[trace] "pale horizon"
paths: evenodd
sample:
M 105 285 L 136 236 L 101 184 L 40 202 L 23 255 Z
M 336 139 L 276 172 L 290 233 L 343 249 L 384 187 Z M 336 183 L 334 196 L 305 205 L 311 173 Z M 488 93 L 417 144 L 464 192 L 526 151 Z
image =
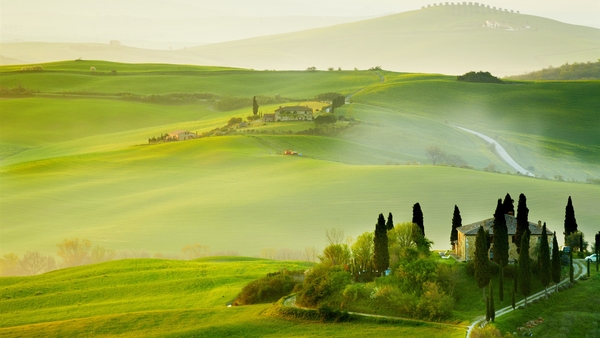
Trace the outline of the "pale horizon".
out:
M 0 42 L 50 42 L 107 43 L 111 40 L 117 40 L 125 45 L 142 48 L 159 49 L 174 49 L 296 31 L 351 22 L 419 9 L 435 2 L 423 0 L 408 0 L 401 3 L 389 0 L 328 0 L 324 1 L 310 0 L 268 0 L 252 1 L 226 0 L 217 2 L 182 0 L 121 1 L 109 0 L 100 2 L 95 0 L 57 0 L 50 2 L 35 0 L 3 0 L 0 4 Z M 577 0 L 569 2 L 529 0 L 525 1 L 509 0 L 488 0 L 480 3 L 572 24 L 600 28 L 600 0 Z

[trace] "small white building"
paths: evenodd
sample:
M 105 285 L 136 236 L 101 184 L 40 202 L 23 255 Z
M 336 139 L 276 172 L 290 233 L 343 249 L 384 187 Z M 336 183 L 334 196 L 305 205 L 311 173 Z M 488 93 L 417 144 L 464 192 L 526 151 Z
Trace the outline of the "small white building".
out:
M 168 134 L 170 138 L 179 141 L 183 141 L 191 139 L 195 139 L 197 136 L 196 134 L 188 131 L 181 130 L 177 130 L 172 132 Z

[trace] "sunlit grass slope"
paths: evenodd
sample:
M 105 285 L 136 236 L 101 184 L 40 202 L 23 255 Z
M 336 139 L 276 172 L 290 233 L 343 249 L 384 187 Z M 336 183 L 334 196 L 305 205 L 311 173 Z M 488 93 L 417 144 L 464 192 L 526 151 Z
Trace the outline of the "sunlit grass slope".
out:
M 308 263 L 274 261 L 243 258 L 216 257 L 191 261 L 146 260 L 127 260 L 56 271 L 39 276 L 0 278 L 0 333 L 3 337 L 24 336 L 53 336 L 76 335 L 144 337 L 172 336 L 336 336 L 376 335 L 381 336 L 426 334 L 432 337 L 462 337 L 464 329 L 439 325 L 403 326 L 391 324 L 359 323 L 325 324 L 281 319 L 262 315 L 271 304 L 227 308 L 227 303 L 233 300 L 245 284 L 266 274 L 284 269 L 295 270 L 308 268 Z
M 379 78 L 375 73 L 366 71 L 320 72 L 294 71 L 255 71 L 244 69 L 228 69 L 217 67 L 207 67 L 172 65 L 138 64 L 115 64 L 102 61 L 66 61 L 49 64 L 51 71 L 24 73 L 17 71 L 11 66 L 0 67 L 0 87 L 13 87 L 19 85 L 30 89 L 48 93 L 77 92 L 90 93 L 130 93 L 143 95 L 182 92 L 194 92 L 245 97 L 257 95 L 273 96 L 277 95 L 294 98 L 311 98 L 320 93 L 329 92 L 342 92 L 347 94 L 374 83 L 379 82 Z M 116 75 L 109 75 L 111 69 L 120 69 Z M 96 67 L 96 72 L 90 72 L 90 66 Z M 103 72 L 108 74 L 101 75 L 97 72 Z M 46 63 L 40 66 L 47 67 Z
M 289 248 L 302 251 L 307 246 L 324 247 L 324 229 L 340 227 L 351 237 L 372 230 L 378 214 L 392 212 L 397 222 L 410 221 L 413 203 L 419 202 L 424 210 L 426 235 L 435 242 L 435 248 L 448 248 L 452 212 L 455 204 L 460 207 L 464 224 L 491 217 L 497 200 L 508 192 L 516 198 L 520 192 L 527 195 L 531 221 L 546 221 L 550 229 L 561 233 L 567 196 L 572 196 L 580 230 L 590 234 L 594 232 L 595 221 L 600 215 L 596 204 L 600 186 L 557 182 L 444 167 L 351 165 L 332 161 L 336 155 L 359 160 L 367 153 L 349 143 L 329 138 L 304 136 L 236 136 L 212 138 L 163 145 L 134 147 L 116 151 L 43 160 L 4 167 L 0 177 L 3 252 L 35 250 L 51 253 L 55 251 L 55 244 L 68 237 L 81 237 L 110 248 L 121 249 L 145 249 L 151 252 L 178 253 L 184 245 L 198 242 L 210 246 L 213 251 L 234 250 L 247 255 L 256 255 L 264 247 Z M 303 152 L 303 157 L 278 155 L 286 148 Z

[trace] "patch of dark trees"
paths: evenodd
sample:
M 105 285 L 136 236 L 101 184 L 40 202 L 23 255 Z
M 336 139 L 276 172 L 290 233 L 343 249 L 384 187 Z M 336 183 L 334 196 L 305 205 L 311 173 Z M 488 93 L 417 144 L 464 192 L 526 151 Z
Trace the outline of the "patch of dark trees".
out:
M 472 71 L 456 77 L 458 81 L 466 82 L 487 83 L 492 83 L 503 84 L 504 82 L 498 78 L 494 76 L 488 72 L 481 72 L 483 71 L 475 72 Z

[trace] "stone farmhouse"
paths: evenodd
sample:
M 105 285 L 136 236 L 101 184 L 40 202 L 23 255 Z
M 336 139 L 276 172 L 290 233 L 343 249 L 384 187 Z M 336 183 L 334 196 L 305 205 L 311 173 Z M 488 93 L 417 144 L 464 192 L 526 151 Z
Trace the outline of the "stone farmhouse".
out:
M 197 134 L 187 131 L 182 130 L 178 130 L 172 132 L 168 134 L 169 138 L 179 141 L 183 141 L 197 138 Z
M 489 238 L 491 245 L 490 250 L 493 255 L 493 226 L 494 218 L 490 218 L 485 220 L 462 226 L 457 228 L 458 234 L 458 239 L 454 245 L 454 253 L 462 260 L 467 261 L 473 259 L 475 251 L 475 238 L 480 226 L 484 226 L 484 230 L 489 231 Z M 505 213 L 505 218 L 508 231 L 509 247 L 509 262 L 518 259 L 517 247 L 515 242 L 516 238 L 517 221 L 515 217 Z M 530 238 L 530 256 L 533 257 L 536 246 L 541 241 L 542 227 L 541 222 L 537 223 L 529 222 Z M 546 229 L 550 249 L 550 253 L 553 245 L 553 232 L 548 228 Z
M 281 106 L 275 110 L 274 114 L 263 114 L 263 122 L 278 121 L 313 121 L 313 109 L 307 106 Z

